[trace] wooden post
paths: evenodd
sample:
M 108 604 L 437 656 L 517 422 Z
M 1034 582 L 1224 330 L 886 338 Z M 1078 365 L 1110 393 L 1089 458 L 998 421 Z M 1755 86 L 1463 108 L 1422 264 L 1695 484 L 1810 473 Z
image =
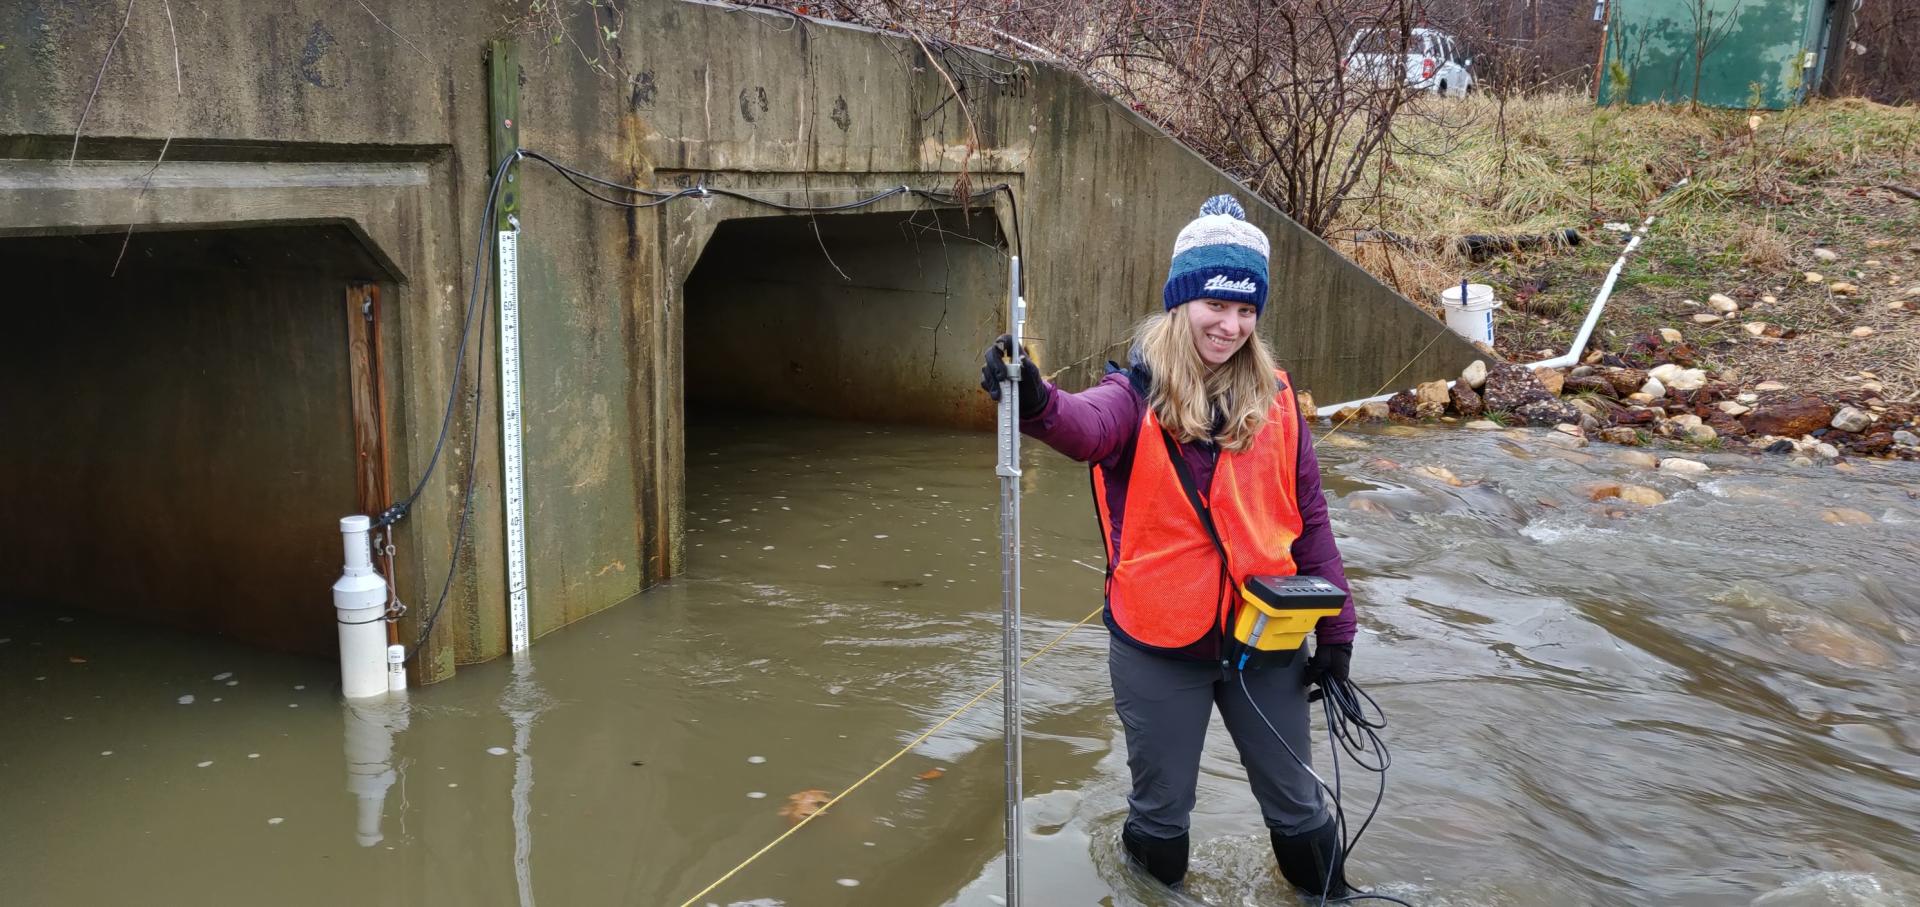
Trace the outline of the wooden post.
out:
M 518 62 L 517 42 L 502 39 L 489 42 L 489 90 L 490 146 L 489 174 L 508 155 L 518 150 L 519 123 L 518 119 L 520 66 Z M 508 217 L 518 213 L 518 181 L 519 165 L 517 161 L 509 166 L 494 206 L 496 231 L 505 227 Z
M 386 396 L 382 384 L 384 369 L 379 327 L 381 315 L 379 286 L 369 283 L 349 284 L 346 294 L 346 310 L 351 406 L 354 431 L 356 504 L 362 513 L 375 517 L 392 504 L 387 444 Z M 398 641 L 398 624 L 389 622 L 387 630 L 389 645 Z M 376 567 L 385 566 L 385 559 L 376 551 Z M 397 578 L 389 574 L 386 578 L 391 585 Z

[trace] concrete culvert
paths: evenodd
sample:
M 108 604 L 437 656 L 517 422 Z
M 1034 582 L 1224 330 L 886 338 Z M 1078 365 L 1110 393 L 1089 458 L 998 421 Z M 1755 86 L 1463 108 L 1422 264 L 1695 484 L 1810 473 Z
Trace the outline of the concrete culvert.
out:
M 0 408 L 12 424 L 0 438 L 1 546 L 10 553 L 0 571 L 0 604 L 74 607 L 236 638 L 277 650 L 331 656 L 336 635 L 326 591 L 339 571 L 338 517 L 358 511 L 347 292 L 353 282 L 391 279 L 350 230 L 336 225 L 141 232 L 126 246 L 123 232 L 0 239 L 0 264 L 18 280 L 0 348 Z
M 980 348 L 1004 329 L 1008 256 L 992 210 L 911 212 L 742 218 L 720 224 L 686 282 L 684 362 L 689 416 L 720 410 L 816 415 L 842 419 L 983 428 L 992 426 L 992 405 L 978 389 Z

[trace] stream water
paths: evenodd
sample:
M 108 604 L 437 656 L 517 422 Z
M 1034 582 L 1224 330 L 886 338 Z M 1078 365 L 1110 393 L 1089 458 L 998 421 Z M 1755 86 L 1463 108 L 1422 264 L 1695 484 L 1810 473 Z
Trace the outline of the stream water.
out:
M 0 617 L 0 904 L 678 905 L 788 829 L 796 810 L 846 786 L 999 677 L 1000 590 L 991 437 L 934 430 L 759 420 L 697 426 L 689 435 L 688 575 L 539 641 L 528 658 L 472 666 L 399 704 L 343 707 L 333 666 L 68 611 L 15 607 Z M 1322 439 L 1322 467 L 1362 618 L 1353 671 L 1386 709 L 1394 758 L 1383 805 L 1351 868 L 1359 881 L 1419 905 L 1890 905 L 1920 902 L 1920 470 L 1862 463 L 1850 474 L 1719 453 L 1697 480 L 1628 466 L 1612 448 L 1558 449 L 1538 434 L 1385 428 Z M 1032 905 L 1289 905 L 1231 744 L 1216 723 L 1205 752 L 1189 891 L 1173 896 L 1128 871 L 1116 849 L 1127 775 L 1097 617 L 1027 669 L 1025 894 Z M 1001 724 L 995 693 L 697 903 L 753 905 L 986 905 L 1001 891 Z M 1100 554 L 1084 468 L 1030 443 L 1025 461 L 1026 639 L 1031 652 L 1098 607 Z M 1590 503 L 1583 485 L 1624 481 L 1653 486 L 1669 499 L 1655 506 Z M 1348 773 L 1349 808 L 1371 800 L 1373 776 Z

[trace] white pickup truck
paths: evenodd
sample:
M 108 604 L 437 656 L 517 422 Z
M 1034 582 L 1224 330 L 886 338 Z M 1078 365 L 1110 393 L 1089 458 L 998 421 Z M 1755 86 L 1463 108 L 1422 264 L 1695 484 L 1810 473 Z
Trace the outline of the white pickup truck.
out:
M 1469 68 L 1472 62 L 1456 39 L 1437 30 L 1422 28 L 1412 29 L 1404 43 L 1396 32 L 1376 28 L 1359 31 L 1351 41 L 1345 59 L 1345 67 L 1349 78 L 1379 81 L 1401 78 L 1414 87 L 1444 96 L 1464 97 L 1471 89 L 1474 80 Z

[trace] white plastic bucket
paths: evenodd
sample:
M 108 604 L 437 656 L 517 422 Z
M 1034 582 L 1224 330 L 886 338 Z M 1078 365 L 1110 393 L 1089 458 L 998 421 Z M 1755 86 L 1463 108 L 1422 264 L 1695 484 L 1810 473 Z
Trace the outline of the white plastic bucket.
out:
M 1494 298 L 1492 286 L 1483 284 L 1465 284 L 1466 296 L 1464 303 L 1461 298 L 1461 287 L 1451 287 L 1440 294 L 1448 328 L 1469 342 L 1483 342 L 1491 345 L 1493 341 L 1493 312 L 1502 304 Z

